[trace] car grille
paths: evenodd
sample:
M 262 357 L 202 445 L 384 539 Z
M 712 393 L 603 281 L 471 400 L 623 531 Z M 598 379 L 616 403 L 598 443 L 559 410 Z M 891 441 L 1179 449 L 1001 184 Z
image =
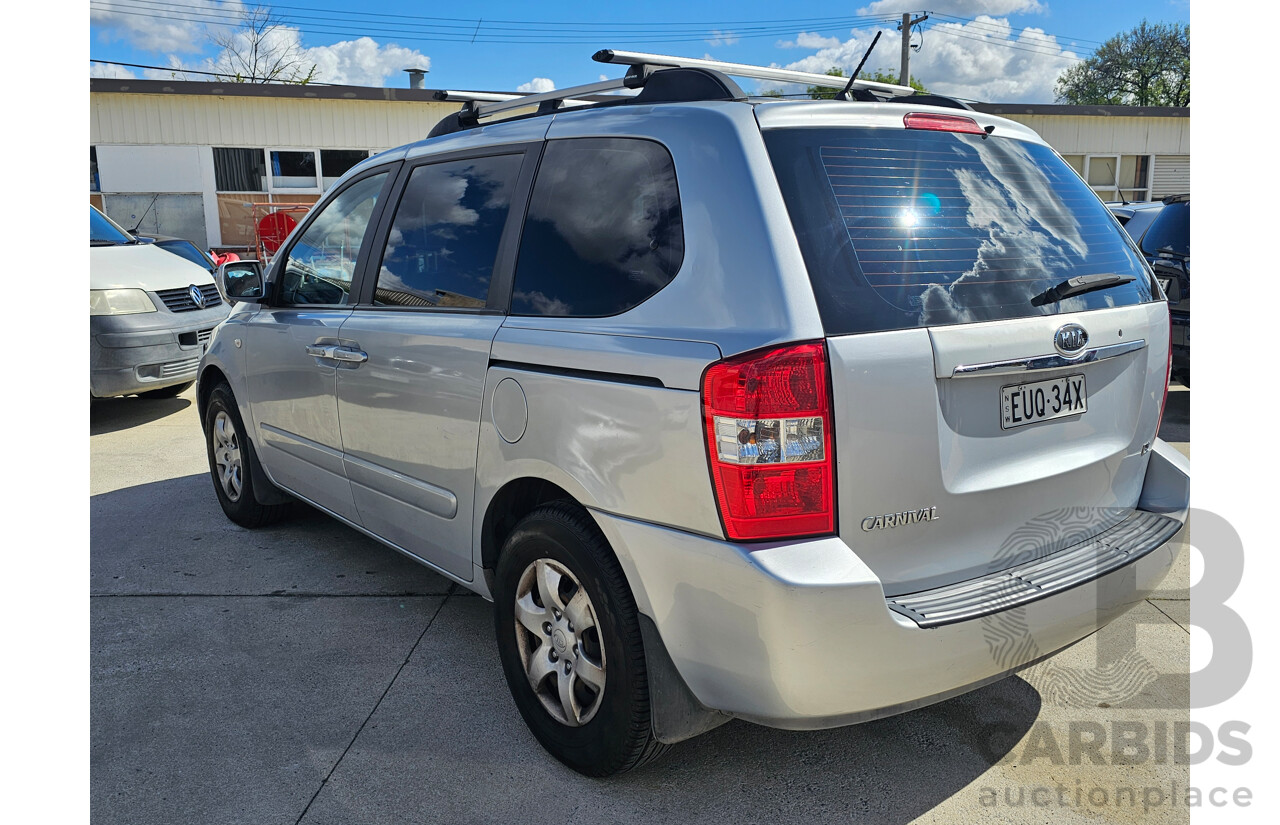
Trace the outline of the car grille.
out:
M 169 378 L 194 373 L 199 366 L 200 358 L 196 357 L 189 359 L 167 363 L 160 367 L 160 378 Z
M 197 310 L 203 308 L 197 305 L 190 292 L 190 286 L 174 289 L 160 290 L 156 293 L 171 312 L 184 312 Z M 198 286 L 204 300 L 204 310 L 222 304 L 222 299 L 214 283 Z
M 183 346 L 193 346 L 208 343 L 212 335 L 213 329 L 209 328 L 196 331 L 180 333 L 178 337 L 179 343 Z

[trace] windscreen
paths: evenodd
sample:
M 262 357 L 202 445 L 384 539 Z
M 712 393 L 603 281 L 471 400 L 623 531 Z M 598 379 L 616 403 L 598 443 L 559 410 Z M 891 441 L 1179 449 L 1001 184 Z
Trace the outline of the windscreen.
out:
M 1065 162 L 1044 145 L 1006 138 L 908 129 L 826 127 L 766 130 L 765 139 L 813 285 L 827 334 L 840 334 L 977 322 L 1126 305 L 1153 300 L 1153 286 L 1142 261 L 1105 206 Z M 1087 275 L 1117 275 L 1123 283 L 1057 300 L 1050 290 L 1068 279 Z
M 1159 216 L 1143 236 L 1141 245 L 1144 252 L 1153 256 L 1163 251 L 1185 257 L 1189 257 L 1189 215 L 1190 207 L 1189 202 L 1176 202 L 1167 205 L 1161 210 Z
M 118 228 L 111 221 L 91 207 L 90 212 L 90 245 L 113 245 L 130 243 L 133 239 Z

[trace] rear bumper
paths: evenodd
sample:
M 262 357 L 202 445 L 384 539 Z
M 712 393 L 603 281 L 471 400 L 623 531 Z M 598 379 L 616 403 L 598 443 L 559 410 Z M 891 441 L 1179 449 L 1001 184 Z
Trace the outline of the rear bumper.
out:
M 653 619 L 673 664 L 695 697 L 707 707 L 769 726 L 796 729 L 832 727 L 876 718 L 930 704 L 1001 678 L 1084 638 L 1133 607 L 1160 585 L 1181 546 L 1173 539 L 1146 549 L 1137 560 L 1061 592 L 973 619 L 925 628 L 889 607 L 878 577 L 837 537 L 766 546 L 743 546 L 598 513 L 594 515 L 620 557 L 641 611 Z M 1184 459 L 1161 441 L 1156 443 L 1139 507 L 1185 523 L 1190 471 Z
M 175 316 L 169 313 L 149 313 L 136 315 L 90 317 L 90 380 L 92 397 L 110 397 L 148 391 L 195 380 L 200 359 L 213 328 L 228 315 L 227 307 L 220 306 L 212 309 Z M 165 317 L 152 318 L 165 315 L 172 326 L 157 326 Z

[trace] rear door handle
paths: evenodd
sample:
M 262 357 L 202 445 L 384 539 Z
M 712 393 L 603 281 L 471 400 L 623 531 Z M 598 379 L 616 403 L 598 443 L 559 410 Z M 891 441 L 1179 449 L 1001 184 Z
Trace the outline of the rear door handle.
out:
M 309 345 L 305 348 L 307 354 L 320 358 L 334 359 L 337 347 L 333 345 L 324 346 L 320 345 Z

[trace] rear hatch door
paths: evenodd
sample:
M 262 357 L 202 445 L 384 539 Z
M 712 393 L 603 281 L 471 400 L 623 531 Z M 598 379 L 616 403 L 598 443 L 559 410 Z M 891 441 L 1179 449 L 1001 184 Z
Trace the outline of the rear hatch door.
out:
M 1168 311 L 1140 254 L 1099 199 L 1053 151 L 1030 135 L 987 135 L 978 120 L 972 133 L 904 128 L 901 114 L 889 126 L 835 125 L 765 129 L 766 140 L 823 318 L 832 375 L 839 534 L 879 576 L 891 596 L 980 576 L 1078 543 L 1118 522 L 1137 502 L 1163 399 L 1168 353 Z

